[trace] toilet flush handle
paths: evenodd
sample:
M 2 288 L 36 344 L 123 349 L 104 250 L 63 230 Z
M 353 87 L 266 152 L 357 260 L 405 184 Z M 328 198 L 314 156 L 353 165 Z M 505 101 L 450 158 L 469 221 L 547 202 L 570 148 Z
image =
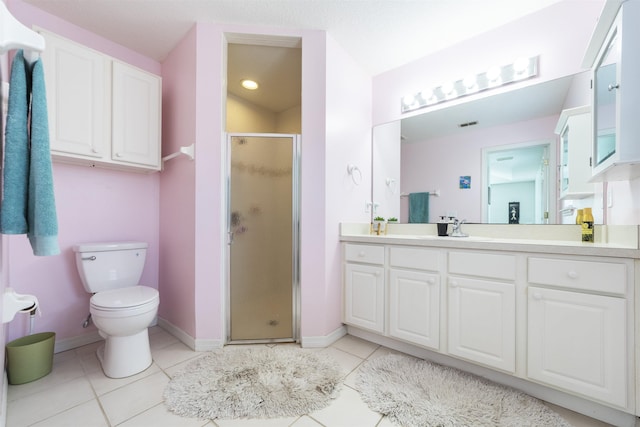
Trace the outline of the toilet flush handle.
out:
M 82 260 L 85 261 L 94 261 L 96 260 L 96 256 L 91 256 L 89 257 L 83 257 Z

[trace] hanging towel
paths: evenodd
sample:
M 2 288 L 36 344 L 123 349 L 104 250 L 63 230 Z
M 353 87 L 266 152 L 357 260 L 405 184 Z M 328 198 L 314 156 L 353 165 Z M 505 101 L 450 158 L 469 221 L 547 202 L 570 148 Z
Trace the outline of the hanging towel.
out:
M 409 193 L 409 223 L 429 223 L 429 200 L 430 192 L 422 192 L 420 193 Z
M 29 94 L 26 69 L 22 51 L 17 51 L 12 64 L 5 135 L 5 144 L 3 178 L 4 187 L 2 204 L 0 208 L 0 231 L 5 234 L 23 234 L 28 232 L 27 215 L 28 182 L 29 170 L 29 140 L 27 127 L 28 119 L 28 106 Z
M 31 102 L 31 136 L 29 182 L 28 203 L 28 222 L 29 226 L 28 237 L 35 255 L 41 256 L 56 255 L 60 253 L 58 242 L 58 228 L 54 194 L 49 138 L 48 120 L 44 74 L 42 62 L 39 58 L 33 65 L 32 71 Z

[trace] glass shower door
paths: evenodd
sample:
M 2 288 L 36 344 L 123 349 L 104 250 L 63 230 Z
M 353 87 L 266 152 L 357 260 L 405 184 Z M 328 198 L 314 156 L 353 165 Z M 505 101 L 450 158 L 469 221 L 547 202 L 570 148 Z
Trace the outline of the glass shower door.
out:
M 230 168 L 229 181 L 229 240 L 230 244 L 229 289 L 229 342 L 247 342 L 292 341 L 296 339 L 297 319 L 296 301 L 297 296 L 298 232 L 298 139 L 296 135 L 231 134 L 229 138 Z

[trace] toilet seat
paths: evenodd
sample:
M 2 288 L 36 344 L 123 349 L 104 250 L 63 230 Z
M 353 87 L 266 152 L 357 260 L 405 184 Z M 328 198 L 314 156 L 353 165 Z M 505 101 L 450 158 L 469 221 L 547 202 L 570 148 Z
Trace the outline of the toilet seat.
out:
M 149 307 L 157 306 L 159 302 L 159 294 L 156 289 L 145 286 L 133 286 L 100 292 L 93 295 L 90 300 L 90 304 L 91 308 L 104 312 L 113 311 L 118 312 L 127 311 L 135 309 L 146 309 Z

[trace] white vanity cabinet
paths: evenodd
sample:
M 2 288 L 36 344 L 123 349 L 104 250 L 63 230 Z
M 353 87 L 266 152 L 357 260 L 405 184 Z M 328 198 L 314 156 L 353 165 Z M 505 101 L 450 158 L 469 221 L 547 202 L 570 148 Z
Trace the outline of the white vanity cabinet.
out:
M 640 176 L 640 145 L 638 141 L 640 130 L 638 99 L 640 95 L 640 81 L 637 77 L 640 73 L 640 57 L 636 54 L 640 48 L 640 26 L 636 25 L 640 18 L 640 1 L 626 1 L 621 4 L 617 16 L 603 40 L 592 39 L 592 44 L 600 43 L 600 49 L 593 64 L 593 126 L 594 130 L 593 143 L 593 179 L 599 181 L 631 180 Z
M 628 307 L 625 294 L 630 283 L 628 272 L 633 266 L 623 261 L 602 262 L 594 260 L 585 261 L 569 258 L 557 258 L 529 257 L 528 262 L 528 331 L 527 374 L 529 378 L 568 391 L 624 408 L 628 405 L 627 394 L 630 369 L 628 354 Z
M 51 151 L 53 159 L 57 161 L 118 169 L 149 172 L 160 170 L 161 143 L 160 139 L 161 107 L 161 78 L 81 45 L 43 30 L 38 30 L 46 39 L 47 48 L 42 54 L 47 90 Z
M 440 349 L 440 277 L 439 268 L 442 255 L 440 250 L 391 246 L 389 250 L 389 335 L 396 338 L 435 350 Z
M 448 255 L 448 353 L 475 362 L 511 373 L 515 372 L 516 336 L 516 303 L 515 299 L 516 257 L 510 254 L 481 252 L 451 251 Z
M 384 246 L 372 245 L 346 244 L 344 250 L 344 322 L 356 326 L 378 333 L 384 333 L 385 323 L 385 294 L 384 283 L 385 271 L 384 267 L 385 259 L 385 251 Z
M 591 178 L 591 157 L 592 137 L 593 133 L 590 110 L 590 106 L 583 106 L 562 111 L 555 130 L 560 139 L 560 199 L 580 199 L 592 196 L 594 192 L 594 184 L 589 182 Z

